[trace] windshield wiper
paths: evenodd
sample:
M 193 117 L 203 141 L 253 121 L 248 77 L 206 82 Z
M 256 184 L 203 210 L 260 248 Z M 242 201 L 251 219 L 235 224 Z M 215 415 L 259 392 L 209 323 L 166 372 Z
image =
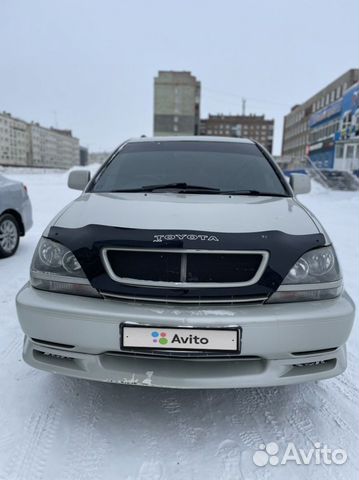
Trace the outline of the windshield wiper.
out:
M 150 185 L 146 185 L 141 187 L 130 189 L 123 188 L 125 189 L 114 190 L 114 192 L 151 192 L 160 190 L 173 189 L 179 189 L 181 192 L 190 191 L 193 193 L 196 191 L 206 192 L 213 193 L 219 193 L 221 189 L 212 187 L 196 185 L 188 184 L 184 182 L 175 182 L 177 183 L 160 184 Z
M 286 197 L 289 195 L 279 193 L 271 192 L 264 192 L 256 190 L 220 190 L 220 194 L 232 195 L 236 195 L 257 196 L 269 196 L 282 197 Z
M 271 192 L 264 192 L 256 190 L 248 189 L 250 190 L 222 190 L 218 188 L 206 186 L 198 185 L 187 184 L 186 182 L 176 182 L 172 183 L 164 184 L 147 185 L 135 188 L 125 188 L 111 191 L 114 192 L 131 192 L 152 192 L 162 190 L 171 189 L 175 189 L 182 193 L 188 192 L 189 193 L 205 193 L 227 195 L 236 195 L 259 196 L 264 196 L 287 197 L 288 195 L 279 193 Z

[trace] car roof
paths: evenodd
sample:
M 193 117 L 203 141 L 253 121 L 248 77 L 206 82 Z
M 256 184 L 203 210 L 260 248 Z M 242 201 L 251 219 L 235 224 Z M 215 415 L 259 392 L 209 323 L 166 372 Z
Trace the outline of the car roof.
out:
M 162 142 L 166 141 L 189 142 L 187 141 L 196 142 L 213 142 L 236 143 L 241 143 L 252 144 L 254 143 L 251 139 L 232 137 L 210 136 L 158 136 L 154 137 L 145 137 L 131 138 L 125 143 L 148 142 Z

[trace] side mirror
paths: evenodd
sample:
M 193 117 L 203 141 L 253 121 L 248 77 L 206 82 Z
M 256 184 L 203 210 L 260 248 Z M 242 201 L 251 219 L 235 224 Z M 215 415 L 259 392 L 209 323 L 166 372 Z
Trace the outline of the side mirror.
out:
M 297 173 L 292 173 L 290 177 L 290 184 L 295 194 L 302 194 L 309 193 L 311 190 L 311 182 L 310 178 L 307 174 Z
M 74 170 L 72 171 L 71 171 L 68 177 L 68 186 L 69 188 L 82 191 L 86 187 L 90 180 L 91 175 L 89 170 Z

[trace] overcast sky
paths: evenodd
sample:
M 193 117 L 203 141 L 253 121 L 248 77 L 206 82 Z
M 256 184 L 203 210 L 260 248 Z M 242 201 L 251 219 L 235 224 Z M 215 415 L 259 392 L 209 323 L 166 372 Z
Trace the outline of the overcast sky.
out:
M 143 134 L 151 135 L 153 126 L 153 79 L 158 70 L 190 70 L 202 83 L 201 115 L 205 117 L 209 113 L 241 113 L 241 97 L 247 98 L 247 113 L 265 114 L 268 118 L 275 118 L 275 153 L 280 153 L 283 117 L 294 103 L 300 103 L 350 68 L 357 67 L 359 62 L 359 0 L 100 0 L 21 0 L 0 0 L 0 108 L 28 121 L 34 120 L 44 125 L 70 129 L 90 151 L 110 150 L 126 138 Z

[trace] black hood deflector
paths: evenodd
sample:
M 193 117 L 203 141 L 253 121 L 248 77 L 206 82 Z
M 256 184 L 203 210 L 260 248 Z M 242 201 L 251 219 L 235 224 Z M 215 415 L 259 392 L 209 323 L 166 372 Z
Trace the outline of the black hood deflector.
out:
M 161 230 L 147 230 L 96 225 L 88 225 L 80 228 L 51 227 L 47 236 L 50 239 L 60 243 L 72 251 L 81 265 L 92 286 L 100 291 L 114 294 L 155 298 L 211 299 L 215 298 L 266 296 L 274 292 L 278 287 L 296 261 L 307 251 L 325 245 L 325 237 L 321 233 L 306 235 L 292 235 L 277 231 L 270 231 L 250 233 L 222 233 L 218 232 Z M 194 249 L 213 250 L 267 250 L 270 254 L 269 262 L 265 271 L 257 284 L 245 287 L 221 288 L 153 288 L 125 285 L 113 280 L 107 275 L 101 259 L 100 252 L 102 247 L 117 247 Z M 174 240 L 167 240 L 161 237 L 161 241 L 153 241 L 163 235 L 171 235 Z M 205 236 L 216 237 L 219 241 L 200 240 Z M 175 238 L 178 234 L 182 239 Z

